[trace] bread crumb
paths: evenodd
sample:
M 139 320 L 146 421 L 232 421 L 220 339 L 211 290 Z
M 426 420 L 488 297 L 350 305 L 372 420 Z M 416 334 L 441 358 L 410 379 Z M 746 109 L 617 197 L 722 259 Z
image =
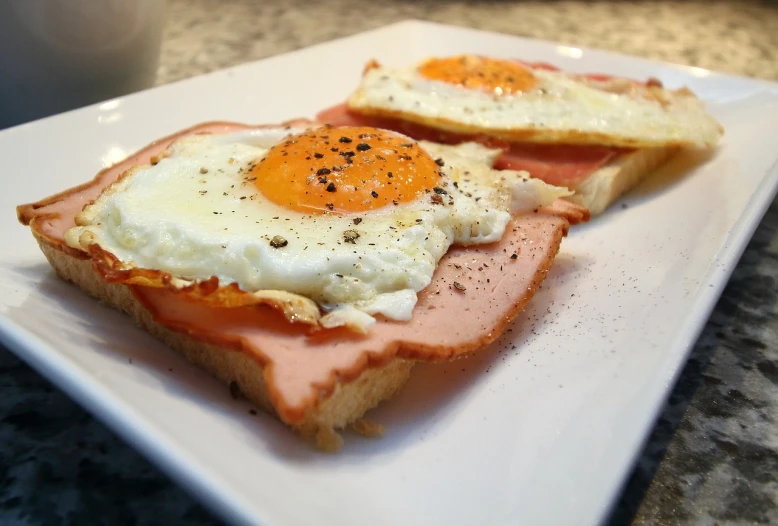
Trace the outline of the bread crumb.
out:
M 343 440 L 340 434 L 330 426 L 323 425 L 318 428 L 316 436 L 316 445 L 317 449 L 327 452 L 336 452 L 343 446 Z
M 351 430 L 364 437 L 369 438 L 376 438 L 380 437 L 384 434 L 385 430 L 384 426 L 367 419 L 362 418 L 355 421 L 349 426 Z

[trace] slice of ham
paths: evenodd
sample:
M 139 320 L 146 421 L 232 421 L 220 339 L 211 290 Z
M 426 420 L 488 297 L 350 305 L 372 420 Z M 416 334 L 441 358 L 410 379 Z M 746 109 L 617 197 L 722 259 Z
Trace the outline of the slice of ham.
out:
M 283 421 L 291 424 L 302 421 L 307 410 L 331 393 L 337 382 L 354 380 L 367 368 L 381 365 L 396 357 L 430 361 L 446 360 L 467 354 L 494 341 L 524 307 L 544 278 L 555 256 L 568 224 L 566 219 L 547 212 L 524 216 L 517 219 L 500 242 L 486 246 L 453 249 L 442 259 L 431 284 L 421 292 L 411 320 L 405 323 L 380 319 L 365 336 L 342 330 L 310 332 L 301 326 L 289 324 L 277 313 L 269 309 L 216 309 L 189 302 L 163 289 L 133 288 L 135 295 L 163 325 L 204 340 L 244 352 L 264 366 L 272 404 Z
M 226 352 L 243 352 L 263 366 L 272 404 L 281 420 L 289 424 L 300 423 L 308 411 L 329 395 L 338 383 L 353 380 L 368 368 L 380 366 L 397 357 L 419 360 L 438 361 L 459 357 L 482 347 L 495 340 L 524 307 L 546 275 L 569 225 L 589 219 L 587 210 L 567 202 L 559 201 L 553 206 L 515 219 L 499 243 L 452 249 L 442 259 L 430 285 L 421 292 L 411 322 L 396 322 L 380 318 L 367 335 L 359 335 L 344 329 L 312 331 L 304 326 L 289 323 L 282 315 L 266 306 L 229 308 L 193 303 L 174 290 L 130 285 L 133 294 L 151 313 L 155 321 L 170 329 L 190 335 L 198 340 L 223 346 Z M 64 231 L 73 226 L 75 215 L 126 170 L 135 165 L 148 163 L 176 139 L 194 133 L 223 133 L 249 127 L 233 123 L 206 123 L 157 141 L 124 161 L 103 171 L 91 182 L 35 203 L 18 207 L 19 220 L 30 225 L 37 238 L 62 251 L 85 260 L 89 255 L 66 246 L 63 237 Z M 307 125 L 310 121 L 291 121 L 288 125 Z
M 617 157 L 631 150 L 626 149 L 602 146 L 551 144 L 511 143 L 507 151 L 495 161 L 495 168 L 501 169 L 526 170 L 531 176 L 542 180 L 547 183 L 557 186 L 572 188 Z
M 348 109 L 347 104 L 339 104 L 317 113 L 316 119 L 320 122 L 340 126 L 371 126 L 393 130 L 418 140 L 425 140 L 448 144 L 456 144 L 468 141 L 475 141 L 490 147 L 501 148 L 503 152 L 494 164 L 497 169 L 526 170 L 531 176 L 556 186 L 574 187 L 593 173 L 607 164 L 616 157 L 632 150 L 603 146 L 539 144 L 527 143 L 509 143 L 483 135 L 463 135 L 438 130 L 404 120 L 361 115 Z

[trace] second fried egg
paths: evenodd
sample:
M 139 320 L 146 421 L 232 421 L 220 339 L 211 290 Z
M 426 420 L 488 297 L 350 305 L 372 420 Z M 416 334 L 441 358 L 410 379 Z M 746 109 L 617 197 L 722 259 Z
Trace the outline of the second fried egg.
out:
M 350 110 L 365 115 L 401 119 L 448 132 L 473 135 L 484 134 L 509 141 L 572 144 L 591 144 L 624 147 L 712 146 L 718 143 L 722 128 L 706 111 L 703 103 L 687 89 L 669 90 L 656 81 L 641 83 L 622 78 L 599 75 L 578 75 L 542 67 L 535 67 L 515 61 L 470 55 L 431 58 L 413 66 L 394 68 L 384 67 L 376 63 L 369 64 L 358 88 L 347 101 Z

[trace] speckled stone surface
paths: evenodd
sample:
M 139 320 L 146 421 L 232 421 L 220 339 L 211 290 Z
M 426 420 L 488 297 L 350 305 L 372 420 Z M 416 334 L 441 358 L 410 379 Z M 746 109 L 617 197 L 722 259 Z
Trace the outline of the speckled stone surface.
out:
M 407 19 L 416 18 L 553 40 L 572 45 L 594 47 L 778 81 L 778 5 L 774 2 L 575 2 L 569 1 L 523 2 L 493 1 L 487 2 L 386 0 L 381 2 L 278 0 L 171 0 L 158 82 L 165 83 Z M 778 524 L 778 200 L 765 216 L 703 332 L 611 516 L 610 524 Z M 0 348 L 0 524 L 56 525 L 61 524 L 218 524 L 217 520 L 150 464 L 41 377 Z

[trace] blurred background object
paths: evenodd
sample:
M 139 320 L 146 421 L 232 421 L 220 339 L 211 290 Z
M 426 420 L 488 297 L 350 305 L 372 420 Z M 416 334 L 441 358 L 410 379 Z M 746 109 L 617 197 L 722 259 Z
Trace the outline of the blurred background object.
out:
M 147 88 L 155 84 L 166 5 L 165 0 L 4 0 L 0 5 L 0 129 Z

